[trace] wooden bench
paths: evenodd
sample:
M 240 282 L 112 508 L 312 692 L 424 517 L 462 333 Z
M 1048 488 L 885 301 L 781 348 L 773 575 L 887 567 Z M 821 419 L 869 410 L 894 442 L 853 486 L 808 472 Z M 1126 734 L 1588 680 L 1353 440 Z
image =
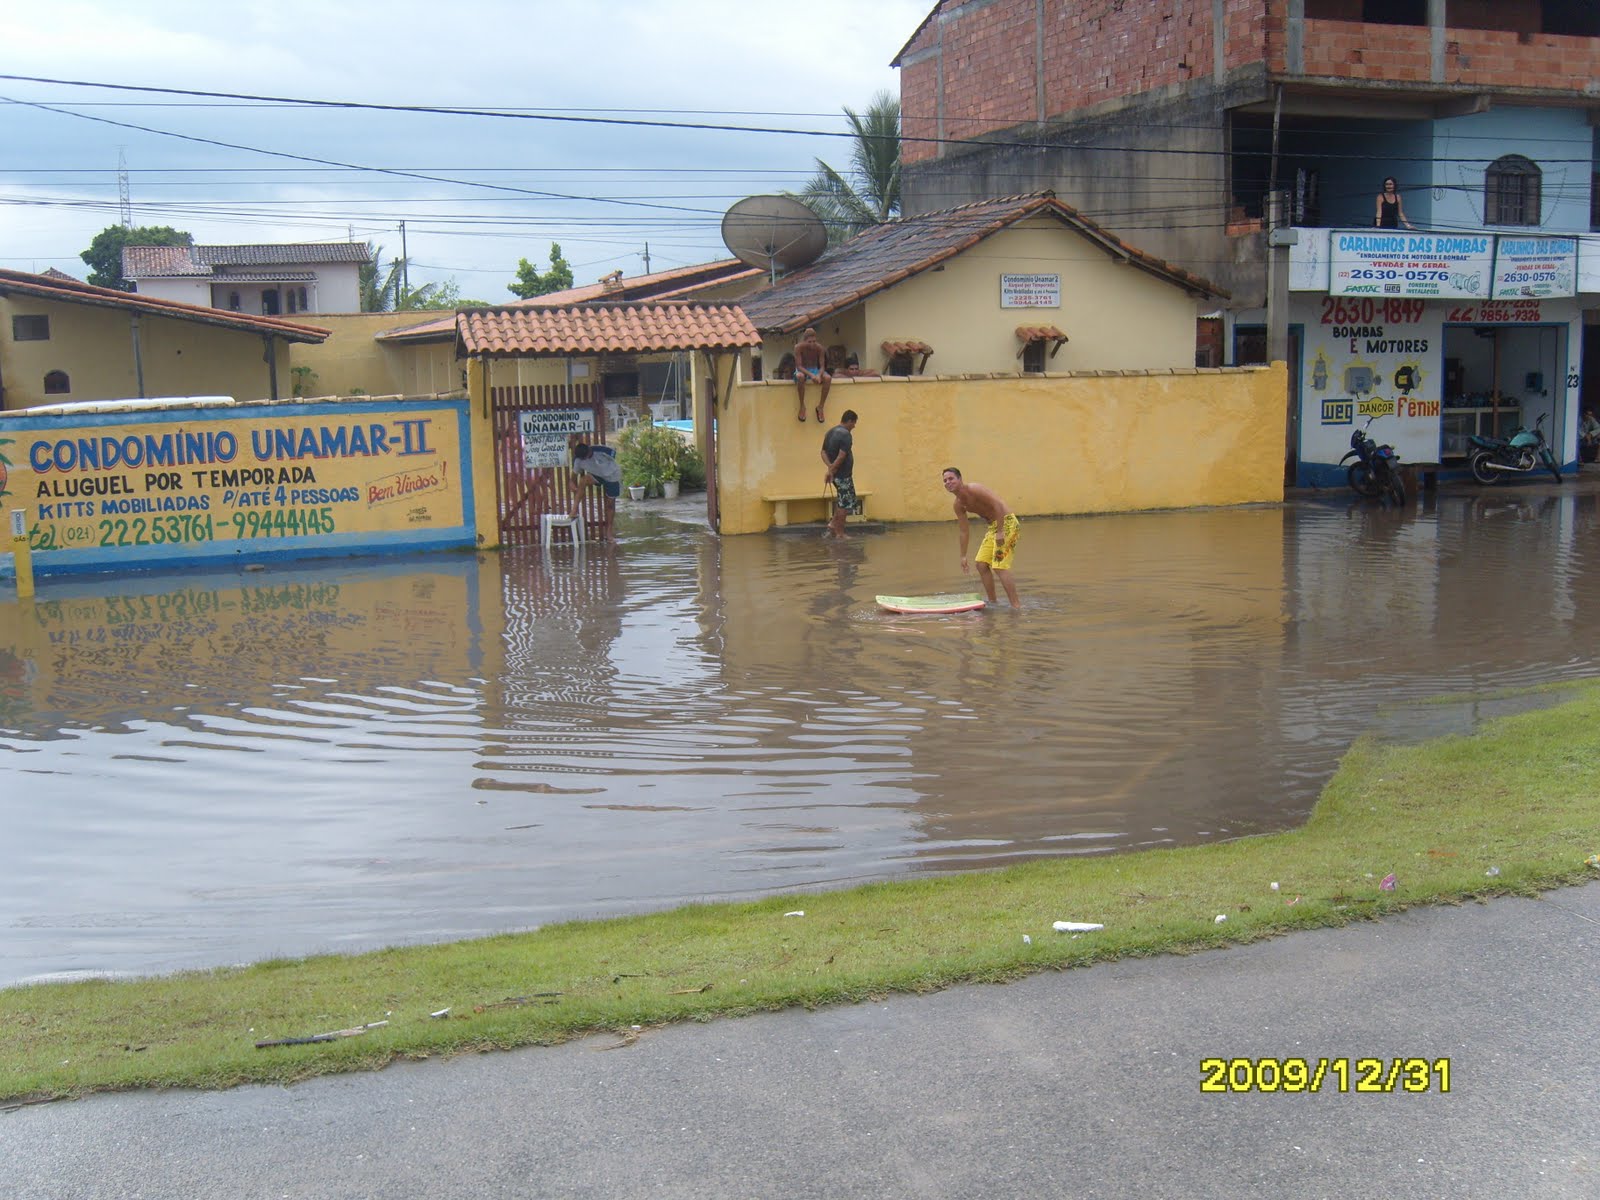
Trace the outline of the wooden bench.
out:
M 773 505 L 773 524 L 780 527 L 789 525 L 789 516 L 788 507 L 791 502 L 804 502 L 808 501 L 823 504 L 827 515 L 831 515 L 832 493 L 825 495 L 815 492 L 794 494 L 763 495 L 762 500 Z M 864 511 L 865 502 L 871 493 L 865 490 L 857 489 L 856 496 Z

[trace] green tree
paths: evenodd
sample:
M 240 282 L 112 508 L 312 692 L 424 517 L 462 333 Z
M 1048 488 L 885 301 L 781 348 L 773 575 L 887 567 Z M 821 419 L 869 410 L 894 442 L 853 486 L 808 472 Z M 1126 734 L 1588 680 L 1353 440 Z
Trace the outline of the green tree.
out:
M 406 258 L 394 258 L 384 267 L 380 259 L 384 249 L 369 242 L 370 260 L 361 266 L 359 273 L 360 303 L 362 312 L 415 311 L 453 309 L 459 306 L 488 307 L 483 301 L 461 300 L 459 286 L 454 277 L 442 283 L 423 284 L 407 288 L 405 281 L 407 262 Z
M 571 288 L 573 281 L 572 267 L 564 258 L 558 244 L 552 242 L 550 252 L 550 271 L 541 274 L 525 257 L 519 261 L 516 280 L 506 285 L 508 290 L 520 298 L 528 299 Z
M 861 115 L 847 106 L 843 110 L 853 135 L 850 175 L 845 176 L 821 160 L 816 160 L 817 172 L 797 198 L 809 206 L 828 226 L 830 244 L 836 244 L 897 216 L 900 210 L 900 102 L 890 92 L 880 91 Z
M 93 237 L 88 249 L 80 254 L 80 258 L 92 269 L 86 281 L 92 285 L 132 292 L 135 288 L 122 274 L 122 250 L 128 246 L 192 246 L 194 238 L 188 233 L 165 226 L 150 226 L 130 228 L 114 224 Z

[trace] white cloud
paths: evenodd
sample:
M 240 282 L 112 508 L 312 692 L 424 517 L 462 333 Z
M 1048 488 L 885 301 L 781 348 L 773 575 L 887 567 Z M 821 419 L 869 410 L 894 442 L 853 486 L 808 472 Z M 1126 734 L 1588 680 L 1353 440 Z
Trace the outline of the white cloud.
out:
M 151 106 L 167 97 L 3 81 L 0 95 L 71 109 L 77 116 L 0 106 L 10 152 L 0 166 L 0 263 L 22 269 L 60 268 L 82 274 L 76 254 L 117 215 L 116 155 L 127 154 L 137 223 L 176 225 L 205 243 L 371 237 L 398 252 L 398 221 L 406 220 L 415 280 L 456 275 L 466 294 L 495 301 L 520 256 L 542 260 L 555 240 L 589 277 L 619 266 L 634 272 L 647 239 L 655 267 L 721 255 L 717 216 L 737 195 L 799 186 L 817 156 L 841 163 L 848 151 L 842 139 L 330 110 Z M 650 119 L 838 130 L 840 106 L 864 107 L 876 91 L 899 86 L 889 62 L 926 14 L 932 0 L 820 0 L 802 8 L 723 0 L 620 0 L 604 6 L 495 0 L 459 9 L 411 0 L 333 4 L 323 0 L 227 5 L 186 0 L 65 0 L 36 7 L 0 46 L 0 73 L 254 94 L 430 106 L 664 110 Z M 526 197 L 443 183 L 317 171 L 307 164 L 91 121 L 87 117 L 344 163 L 423 170 L 441 177 L 577 196 L 643 199 L 702 213 Z M 686 109 L 789 116 L 702 116 Z M 175 168 L 230 168 L 230 172 L 179 175 Z M 522 226 L 481 224 L 490 216 L 517 217 Z

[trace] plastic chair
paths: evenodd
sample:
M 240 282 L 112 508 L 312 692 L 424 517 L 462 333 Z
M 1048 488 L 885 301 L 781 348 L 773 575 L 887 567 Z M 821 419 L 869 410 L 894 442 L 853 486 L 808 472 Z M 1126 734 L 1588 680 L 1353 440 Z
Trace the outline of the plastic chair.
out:
M 581 546 L 585 539 L 583 517 L 572 518 L 565 514 L 545 513 L 540 516 L 540 538 L 542 546 L 549 547 L 553 545 L 553 530 L 558 527 L 564 527 L 568 529 L 572 545 Z

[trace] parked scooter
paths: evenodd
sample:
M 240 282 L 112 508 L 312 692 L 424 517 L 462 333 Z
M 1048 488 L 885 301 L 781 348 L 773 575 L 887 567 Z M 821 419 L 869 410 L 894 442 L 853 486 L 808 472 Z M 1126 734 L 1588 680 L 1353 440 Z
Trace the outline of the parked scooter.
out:
M 1365 426 L 1352 432 L 1350 442 L 1352 449 L 1342 457 L 1341 465 L 1351 458 L 1357 459 L 1349 465 L 1347 476 L 1351 488 L 1360 496 L 1390 501 L 1397 506 L 1404 506 L 1406 498 L 1399 457 L 1391 445 L 1377 443 L 1366 431 L 1376 417 L 1371 417 Z
M 1558 484 L 1562 481 L 1559 466 L 1542 433 L 1542 427 L 1546 414 L 1540 414 L 1533 429 L 1520 429 L 1509 438 L 1493 438 L 1474 434 L 1469 439 L 1472 446 L 1470 465 L 1473 476 L 1481 484 L 1493 484 L 1509 474 L 1523 474 L 1542 469 L 1548 469 Z

